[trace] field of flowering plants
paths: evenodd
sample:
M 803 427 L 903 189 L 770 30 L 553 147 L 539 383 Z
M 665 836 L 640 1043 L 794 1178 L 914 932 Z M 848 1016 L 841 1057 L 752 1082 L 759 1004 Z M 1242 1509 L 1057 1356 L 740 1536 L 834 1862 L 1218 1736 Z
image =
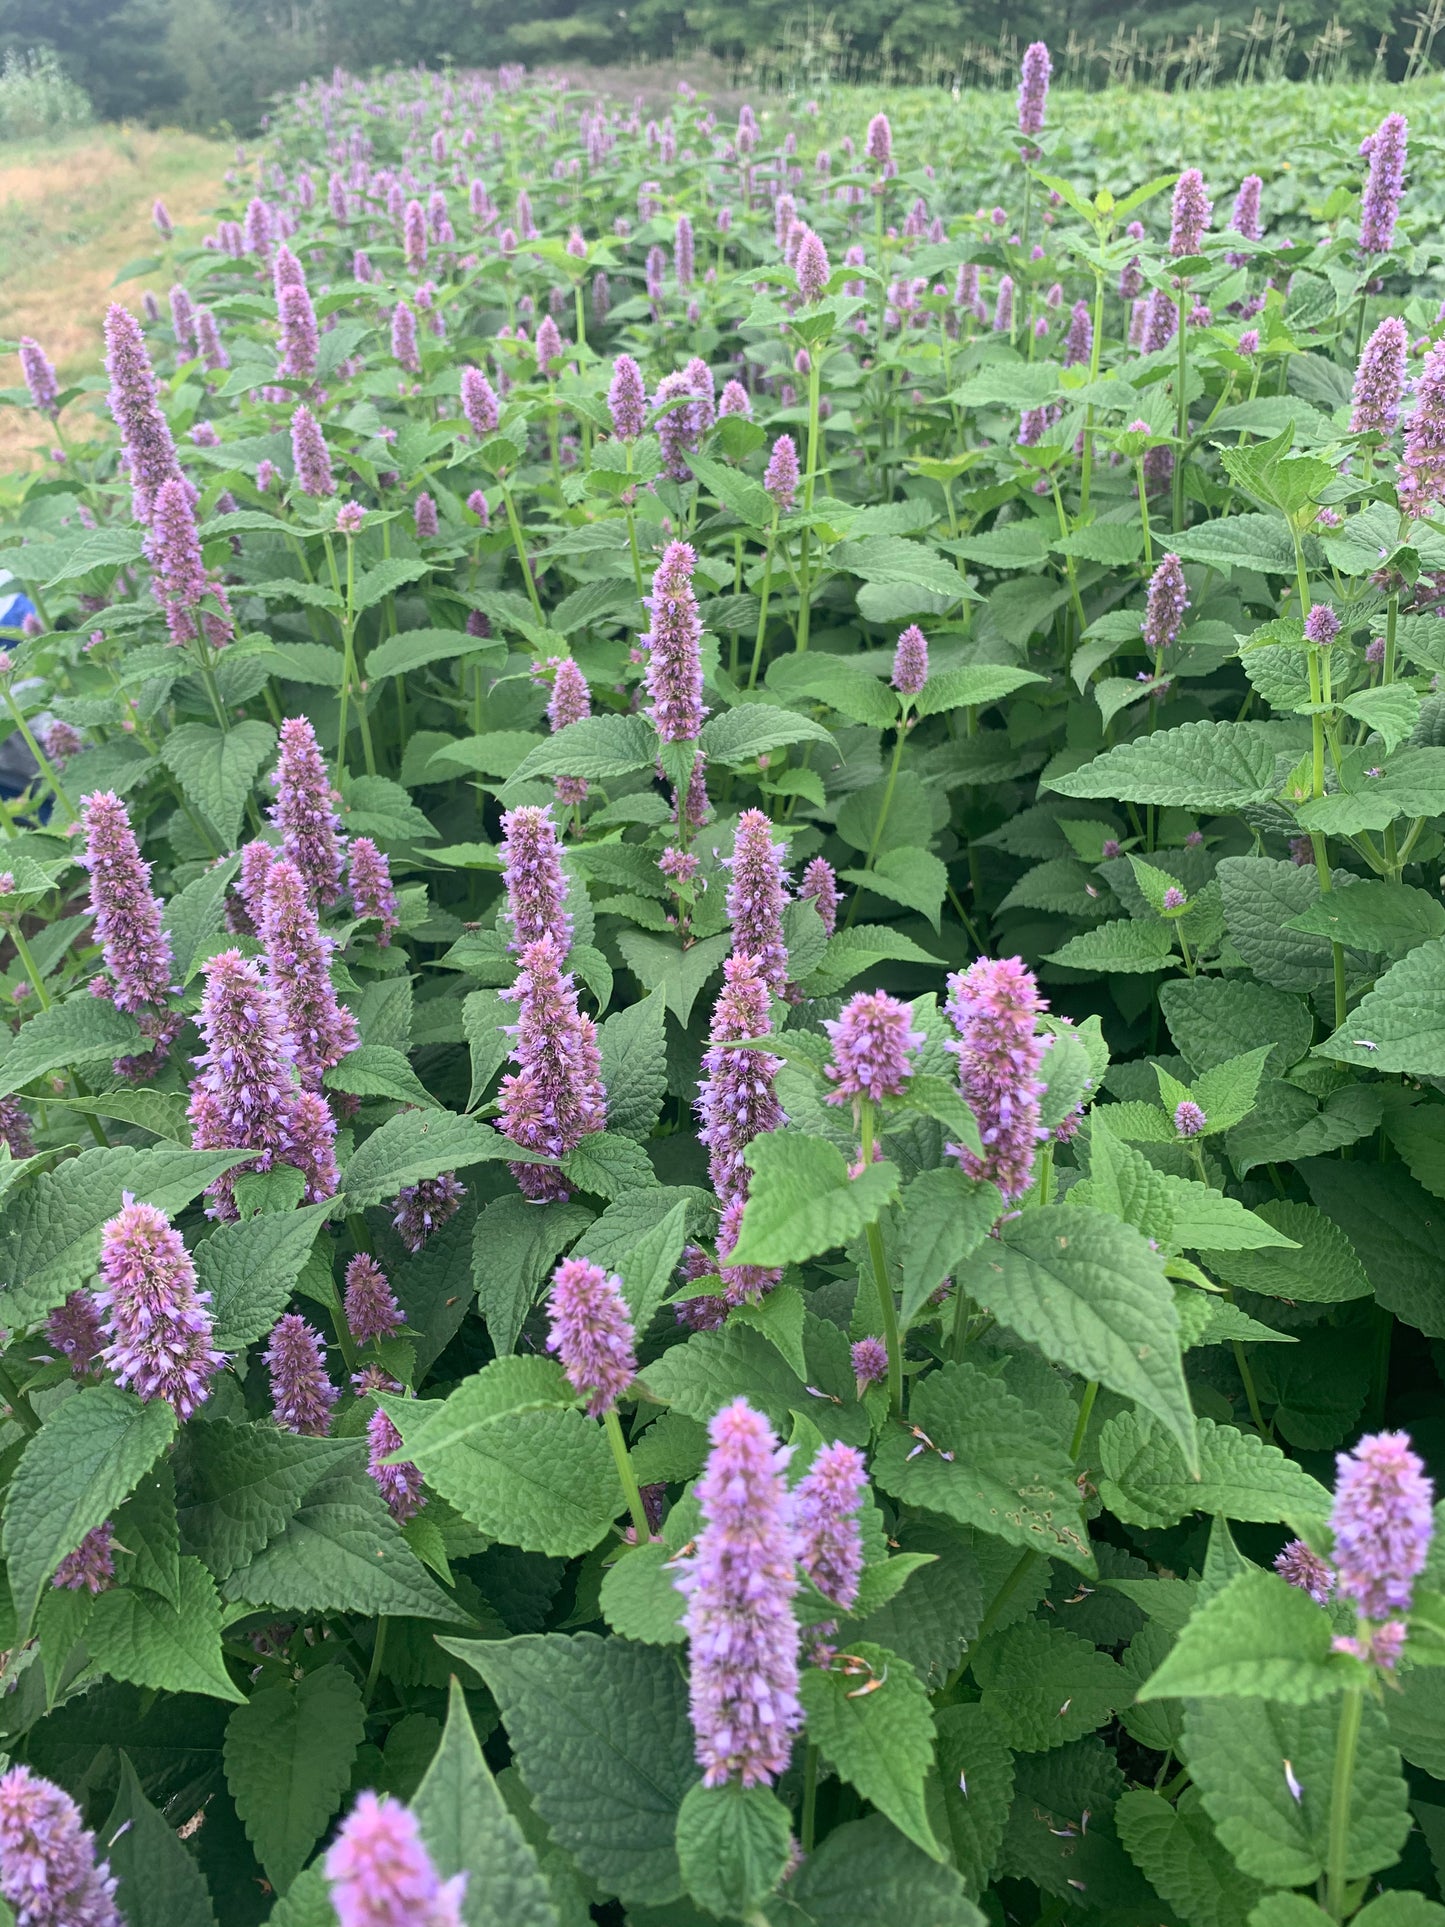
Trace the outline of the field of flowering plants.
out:
M 18 1927 L 1005 1927 L 1445 1927 L 1445 1552 L 1429 1465 L 1445 1461 L 1445 692 L 1445 361 L 1434 92 L 1349 88 L 1052 101 L 1041 44 L 1011 96 L 831 97 L 721 116 L 684 86 L 657 118 L 522 74 L 332 79 L 285 103 L 204 240 L 155 217 L 169 300 L 110 307 L 105 374 L 62 392 L 41 342 L 20 343 L 21 400 L 47 420 L 55 460 L 0 487 L 0 560 L 20 590 L 0 657 L 0 988 L 11 1011 L 0 1040 L 0 1921 Z

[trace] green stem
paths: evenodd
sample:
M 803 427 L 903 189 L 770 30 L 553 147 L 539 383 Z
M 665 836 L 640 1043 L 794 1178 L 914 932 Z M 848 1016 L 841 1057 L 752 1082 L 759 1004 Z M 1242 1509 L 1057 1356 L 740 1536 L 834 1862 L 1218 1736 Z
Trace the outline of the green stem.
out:
M 368 1673 L 364 1689 L 364 1703 L 369 1707 L 380 1677 L 385 1650 L 388 1620 L 383 1614 L 377 1621 Z
M 7 1370 L 0 1366 L 0 1396 L 10 1408 L 12 1414 L 25 1432 L 32 1435 L 39 1431 L 41 1422 L 31 1406 L 28 1396 L 21 1391 Z
M 75 818 L 77 813 L 58 776 L 33 735 L 23 715 L 16 704 L 7 681 L 2 685 L 4 701 L 17 728 L 58 801 L 63 805 L 71 819 Z
M 1177 447 L 1172 492 L 1174 532 L 1179 533 L 1184 527 L 1184 471 L 1188 425 L 1188 409 L 1186 395 L 1186 346 L 1188 287 L 1181 278 L 1178 308 L 1178 333 L 1176 419 Z
M 25 969 L 41 1010 L 50 1010 L 52 1001 L 45 987 L 18 920 L 10 926 L 10 933 L 20 960 Z
M 1264 1420 L 1252 1371 L 1240 1341 L 1232 1340 L 1232 1348 L 1236 1365 L 1242 1379 L 1251 1418 L 1262 1437 L 1269 1438 L 1270 1429 Z
M 1086 1385 L 1069 1450 L 1070 1461 L 1076 1466 L 1082 1451 L 1088 1427 L 1100 1387 L 1098 1380 L 1090 1380 Z
M 523 576 L 525 586 L 538 623 L 542 625 L 545 621 L 533 575 L 527 559 L 523 535 L 509 488 L 504 483 L 501 488 L 502 498 L 516 553 Z
M 1326 1890 L 1328 1911 L 1336 1921 L 1343 1921 L 1348 1911 L 1348 1868 L 1350 1815 L 1353 1780 L 1363 1712 L 1363 1688 L 1357 1685 L 1346 1689 L 1341 1708 L 1332 1781 Z
M 903 1395 L 902 1352 L 894 1295 L 888 1277 L 881 1233 L 876 1220 L 868 1225 L 866 1235 L 883 1324 L 888 1363 L 889 1411 L 901 1418 Z M 863 1097 L 860 1102 L 861 1147 L 864 1170 L 872 1166 L 874 1150 L 874 1107 L 869 1099 Z
M 1154 564 L 1150 515 L 1148 505 L 1147 482 L 1142 453 L 1135 458 L 1136 475 L 1144 549 L 1144 563 L 1146 572 L 1152 574 Z
M 615 1407 L 609 1406 L 603 1414 L 604 1426 L 639 1545 L 649 1544 L 652 1535 Z
M 895 746 L 884 794 L 875 826 L 865 856 L 864 869 L 872 868 L 887 820 L 896 785 L 907 728 L 911 699 L 904 696 L 902 713 L 897 727 Z M 849 924 L 853 920 L 850 913 Z
M 1312 797 L 1324 795 L 1324 718 L 1322 711 L 1323 696 L 1319 649 L 1307 644 L 1307 657 L 1312 715 Z M 1339 942 L 1331 942 L 1333 976 L 1335 1025 L 1337 1029 L 1344 1025 L 1348 1013 L 1343 948 Z M 1320 831 L 1312 831 L 1309 836 L 1322 895 L 1332 893 L 1333 884 L 1325 837 Z M 1307 589 L 1301 568 L 1299 584 L 1303 609 L 1308 612 Z
M 760 600 L 760 612 L 748 685 L 750 690 L 756 686 L 764 644 L 779 516 L 775 505 L 771 529 L 768 533 L 765 552 L 764 572 Z
M 817 1745 L 810 1741 L 807 1745 L 804 1767 L 804 1785 L 800 1837 L 804 1855 L 813 1852 L 816 1822 L 816 1804 L 819 1769 L 819 1758 Z

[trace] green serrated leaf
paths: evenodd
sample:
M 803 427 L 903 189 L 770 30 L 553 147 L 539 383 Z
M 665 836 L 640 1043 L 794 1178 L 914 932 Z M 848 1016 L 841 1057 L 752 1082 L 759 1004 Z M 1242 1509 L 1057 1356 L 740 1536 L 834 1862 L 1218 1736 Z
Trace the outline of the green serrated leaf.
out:
M 840 1776 L 891 1820 L 900 1831 L 934 1859 L 946 1857 L 928 1819 L 923 1788 L 933 1761 L 933 1730 L 927 1694 L 915 1671 L 896 1655 L 866 1642 L 852 1642 L 849 1655 L 857 1670 L 839 1660 L 830 1667 L 809 1667 L 802 1677 L 800 1694 L 807 1717 L 808 1734 Z
M 1087 1640 L 1060 1627 L 1030 1619 L 996 1633 L 982 1644 L 973 1662 L 974 1675 L 983 1692 L 982 1706 L 994 1719 L 1005 1742 L 1017 1752 L 1031 1753 L 1062 1746 L 1103 1725 L 1129 1697 L 1128 1683 L 1119 1665 Z
M 187 797 L 220 834 L 229 848 L 235 845 L 246 803 L 258 773 L 274 754 L 277 738 L 275 728 L 257 720 L 244 720 L 224 732 L 205 723 L 186 723 L 172 730 L 163 743 L 162 758 L 175 775 Z
M 1161 1260 L 1141 1234 L 1094 1211 L 1066 1206 L 1040 1207 L 1004 1225 L 997 1252 L 987 1252 L 968 1283 L 971 1293 L 1004 1323 L 1040 1347 L 1046 1357 L 1110 1387 L 1156 1416 L 1173 1433 L 1188 1467 L 1198 1466 L 1194 1417 L 1183 1375 L 1176 1310 Z
M 688 1789 L 698 1781 L 683 1675 L 669 1651 L 582 1632 L 579 1636 L 527 1635 L 504 1641 L 441 1641 L 485 1679 L 500 1707 L 517 1764 L 538 1811 L 557 1841 L 595 1885 L 634 1904 L 662 1905 L 680 1897 L 682 1882 L 674 1839 L 678 1814 Z
M 246 1699 L 227 1673 L 221 1649 L 222 1607 L 211 1575 L 198 1559 L 181 1559 L 179 1609 L 153 1592 L 117 1588 L 103 1593 L 95 1601 L 86 1630 L 86 1640 L 94 1666 L 116 1678 L 149 1688 L 206 1695 L 236 1702 Z
M 4 1552 L 9 1586 L 20 1632 L 28 1632 L 42 1589 L 63 1557 L 118 1507 L 169 1444 L 176 1430 L 175 1414 L 162 1400 L 146 1403 L 112 1385 L 86 1386 L 51 1412 L 41 1429 L 28 1440 L 10 1485 L 0 1549 Z
M 1352 1672 L 1331 1650 L 1332 1628 L 1329 1616 L 1304 1592 L 1289 1585 L 1274 1572 L 1251 1570 L 1242 1572 L 1194 1612 L 1162 1666 L 1140 1687 L 1138 1698 L 1260 1698 L 1298 1706 L 1332 1698 L 1348 1684 Z
M 351 1778 L 352 1764 L 366 1728 L 359 1684 L 345 1665 L 332 1664 L 306 1674 L 296 1685 L 264 1686 L 232 1714 L 226 1728 L 225 1767 L 227 1783 L 246 1832 L 271 1884 L 278 1894 L 287 1892 L 341 1803 Z
M 389 1400 L 388 1408 L 403 1437 L 407 1457 L 419 1465 L 431 1485 L 486 1535 L 531 1551 L 567 1558 L 585 1552 L 600 1541 L 624 1506 L 616 1469 L 601 1424 L 573 1407 L 571 1389 L 552 1360 L 513 1357 L 496 1360 L 461 1385 L 445 1402 Z
M 269 1332 L 283 1308 L 332 1206 L 324 1202 L 282 1214 L 269 1214 L 234 1223 L 221 1224 L 195 1247 L 194 1256 L 200 1285 L 209 1292 L 215 1321 L 214 1342 L 222 1351 L 237 1351 Z
M 1107 1508 L 1129 1524 L 1156 1526 L 1170 1525 L 1198 1510 L 1244 1522 L 1285 1523 L 1308 1529 L 1327 1518 L 1331 1504 L 1329 1491 L 1277 1448 L 1258 1437 L 1201 1417 L 1197 1422 L 1200 1470 L 1198 1479 L 1191 1477 L 1175 1442 L 1159 1423 L 1143 1412 L 1124 1411 L 1108 1419 L 1099 1437 L 1099 1490 Z
M 755 1138 L 744 1153 L 753 1175 L 739 1235 L 730 1258 L 738 1265 L 782 1265 L 811 1257 L 844 1244 L 864 1230 L 897 1194 L 899 1170 L 885 1159 L 851 1180 L 843 1154 L 830 1142 L 782 1129 Z
M 1034 1415 L 1004 1384 L 972 1365 L 954 1363 L 917 1382 L 910 1415 L 934 1447 L 919 1451 L 911 1428 L 890 1427 L 877 1448 L 873 1470 L 878 1486 L 900 1499 L 994 1535 L 1021 1549 L 1046 1553 L 1088 1572 L 1094 1568 L 1074 1475 L 1066 1453 L 1043 1415 Z
M 460 1911 L 464 1927 L 559 1927 L 559 1916 L 537 1856 L 503 1798 L 481 1750 L 459 1681 L 451 1678 L 447 1720 L 441 1742 L 410 1805 L 434 1864 L 443 1878 L 467 1875 Z

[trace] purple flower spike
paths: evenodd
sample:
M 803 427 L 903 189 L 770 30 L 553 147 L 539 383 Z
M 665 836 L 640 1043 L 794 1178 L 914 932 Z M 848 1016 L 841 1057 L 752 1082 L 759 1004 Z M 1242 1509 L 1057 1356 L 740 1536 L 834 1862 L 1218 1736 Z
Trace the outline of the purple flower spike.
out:
M 332 1410 L 340 1394 L 327 1375 L 324 1349 L 319 1333 L 299 1314 L 287 1313 L 277 1321 L 264 1356 L 271 1379 L 273 1414 L 277 1425 L 293 1433 L 321 1437 L 331 1432 Z
M 398 906 L 388 858 L 369 837 L 355 837 L 350 840 L 347 850 L 347 870 L 354 913 L 359 920 L 377 920 L 381 927 L 376 935 L 380 947 L 389 947 L 391 932 L 399 927 Z
M 22 1103 L 15 1097 L 0 1098 L 0 1140 L 8 1149 L 12 1157 L 18 1159 L 27 1158 L 35 1154 L 31 1120 Z
M 929 672 L 928 645 L 921 629 L 915 624 L 911 624 L 898 636 L 891 679 L 894 689 L 909 697 L 919 694 L 927 683 Z
M 468 1877 L 462 1873 L 442 1883 L 410 1811 L 392 1798 L 364 1791 L 340 1828 L 325 1858 L 325 1876 L 340 1927 L 461 1927 L 461 1906 Z
M 51 1580 L 52 1587 L 77 1591 L 84 1590 L 96 1595 L 110 1588 L 114 1581 L 115 1571 L 112 1553 L 113 1525 L 108 1521 L 86 1533 L 79 1546 L 62 1559 Z
M 1317 647 L 1329 648 L 1340 633 L 1340 620 L 1334 609 L 1326 604 L 1313 604 L 1304 621 L 1304 640 Z
M 868 1485 L 862 1451 L 840 1442 L 822 1447 L 793 1494 L 798 1562 L 812 1586 L 841 1611 L 850 1611 L 857 1599 L 863 1563 L 863 1546 L 858 1515 Z
M 1424 1566 L 1433 1531 L 1434 1487 L 1404 1432 L 1363 1436 L 1351 1454 L 1337 1454 L 1337 1480 L 1331 1520 L 1339 1593 L 1369 1619 L 1380 1619 L 1409 1609 L 1416 1579 Z
M 993 332 L 1005 333 L 1010 332 L 1013 324 L 1015 287 L 1011 276 L 1003 275 L 999 281 L 992 324 Z
M 509 948 L 518 951 L 551 933 L 563 955 L 571 943 L 572 921 L 565 908 L 568 887 L 561 863 L 561 848 L 548 806 L 521 806 L 502 815 L 503 839 L 499 849 L 507 895 L 508 916 L 514 933 Z
M 122 1211 L 103 1227 L 99 1267 L 104 1288 L 96 1299 L 105 1312 L 103 1362 L 121 1386 L 131 1388 L 144 1401 L 164 1399 L 183 1422 L 209 1397 L 209 1380 L 224 1366 L 224 1355 L 213 1348 L 209 1293 L 198 1291 L 195 1267 L 181 1238 L 163 1212 L 126 1194 Z
M 1093 346 L 1093 325 L 1088 303 L 1081 299 L 1071 308 L 1070 323 L 1065 340 L 1064 367 L 1086 366 L 1091 361 Z
M 358 1252 L 348 1263 L 345 1276 L 344 1310 L 348 1328 L 353 1338 L 360 1344 L 391 1335 L 403 1325 L 403 1315 L 385 1274 L 375 1259 L 367 1253 Z
M 1208 1121 L 1204 1110 L 1192 1099 L 1182 1099 L 1176 1107 L 1174 1114 L 1174 1128 L 1181 1138 L 1196 1138 L 1206 1130 Z
M 737 379 L 729 379 L 724 385 L 718 405 L 719 418 L 736 415 L 750 420 L 752 412 L 752 403 L 747 391 Z
M 870 120 L 865 145 L 865 156 L 881 168 L 886 168 L 891 160 L 892 150 L 891 126 L 887 114 L 880 112 Z
M 710 1044 L 701 1063 L 705 1074 L 695 1106 L 699 1121 L 698 1138 L 709 1152 L 709 1177 L 722 1204 L 747 1194 L 749 1174 L 743 1153 L 759 1134 L 780 1128 L 787 1121 L 774 1092 L 774 1082 L 783 1061 L 769 1052 L 728 1048 L 742 1040 L 767 1036 L 772 1028 L 768 991 L 752 955 L 736 951 L 724 964 L 725 982 L 713 1012 Z
M 197 308 L 196 319 L 197 345 L 204 369 L 211 374 L 230 367 L 230 358 L 222 343 L 218 326 L 214 314 L 207 308 Z
M 1212 206 L 1205 193 L 1203 177 L 1197 168 L 1188 168 L 1180 176 L 1173 195 L 1171 233 L 1169 243 L 1169 253 L 1176 258 L 1197 255 L 1210 222 Z
M 340 823 L 332 808 L 332 790 L 312 724 L 304 716 L 285 719 L 280 727 L 278 764 L 275 776 L 277 799 L 269 814 L 282 833 L 284 855 L 293 862 L 322 907 L 339 901 L 344 852 L 336 832 Z
M 1263 183 L 1260 176 L 1252 174 L 1243 178 L 1234 203 L 1230 220 L 1230 229 L 1249 241 L 1261 239 L 1260 206 Z M 1245 253 L 1231 252 L 1228 258 L 1232 266 L 1244 265 L 1250 257 Z
M 573 978 L 561 970 L 561 952 L 556 937 L 546 933 L 520 951 L 520 975 L 511 990 L 501 993 L 519 1005 L 511 1057 L 519 1068 L 502 1079 L 499 1094 L 500 1121 L 505 1135 L 524 1150 L 561 1158 L 591 1132 L 604 1128 L 607 1104 L 594 1023 L 579 1011 Z M 518 1163 L 511 1168 L 524 1195 L 537 1202 L 567 1197 L 567 1186 L 559 1170 Z
M 279 854 L 275 847 L 257 838 L 246 844 L 241 851 L 241 865 L 236 887 L 240 900 L 239 906 L 233 905 L 234 927 L 244 934 L 255 935 L 259 927 L 267 881 L 271 867 Z
M 263 983 L 257 965 L 233 949 L 212 956 L 203 967 L 206 979 L 198 1021 L 207 1049 L 199 1059 L 188 1112 L 195 1149 L 256 1149 L 256 1158 L 217 1179 L 210 1188 L 215 1217 L 235 1218 L 234 1182 L 241 1169 L 269 1170 L 278 1158 L 287 1159 L 292 1113 L 297 1096 L 293 1080 L 294 1052 L 275 993 Z
M 1331 1568 L 1301 1540 L 1295 1539 L 1288 1543 L 1274 1559 L 1274 1569 L 1291 1585 L 1306 1592 L 1319 1605 L 1325 1605 L 1333 1592 L 1335 1579 Z
M 1424 515 L 1433 504 L 1445 500 L 1445 339 L 1430 348 L 1415 386 L 1415 407 L 1407 428 L 1404 456 L 1398 470 L 1398 499 L 1401 510 L 1412 518 Z
M 758 975 L 773 995 L 781 995 L 786 981 L 787 956 L 781 917 L 787 897 L 782 846 L 773 844 L 770 819 L 759 809 L 749 809 L 739 816 L 733 854 L 723 861 L 732 871 L 727 894 L 727 907 L 732 926 L 735 951 L 754 958 Z
M 410 1460 L 388 1465 L 385 1460 L 403 1446 L 401 1435 L 385 1411 L 377 1407 L 367 1422 L 368 1454 L 368 1473 L 377 1486 L 393 1518 L 403 1525 L 420 1510 L 424 1503 L 424 1478 L 419 1468 Z
M 0 1894 L 14 1912 L 18 1927 L 125 1927 L 114 1899 L 116 1884 L 106 1861 L 97 1862 L 95 1836 L 84 1828 L 79 1808 L 63 1789 L 23 1765 L 13 1766 L 0 1779 Z
M 1047 45 L 1040 41 L 1029 44 L 1022 57 L 1018 93 L 1018 123 L 1020 132 L 1026 136 L 1034 136 L 1041 132 L 1044 127 L 1052 65 Z
M 70 1293 L 62 1305 L 51 1312 L 46 1320 L 46 1337 L 57 1353 L 68 1361 L 73 1375 L 82 1378 L 89 1375 L 102 1346 L 102 1322 L 100 1310 L 95 1294 L 86 1288 L 78 1288 Z
M 436 1178 L 422 1181 L 415 1185 L 402 1187 L 394 1201 L 398 1208 L 393 1218 L 393 1226 L 408 1250 L 414 1254 L 422 1250 L 430 1236 L 456 1215 L 467 1193 L 454 1173 L 446 1173 Z
M 686 290 L 693 284 L 695 263 L 695 243 L 692 222 L 686 213 L 679 215 L 675 226 L 674 249 L 674 272 L 679 289 Z
M 201 631 L 212 648 L 221 648 L 231 641 L 234 632 L 225 588 L 206 574 L 193 504 L 194 493 L 187 481 L 175 476 L 163 482 L 155 492 L 149 552 L 153 567 L 155 592 L 164 605 L 171 642 L 180 647 L 194 642 Z M 219 604 L 219 609 L 202 615 L 198 624 L 197 611 L 206 596 Z
M 414 526 L 417 537 L 424 540 L 435 538 L 439 532 L 438 512 L 434 498 L 427 491 L 422 491 L 417 497 L 413 506 Z
M 310 1089 L 295 1092 L 287 1118 L 281 1157 L 302 1172 L 305 1182 L 304 1203 L 319 1203 L 335 1196 L 341 1186 L 335 1155 L 336 1120 L 324 1097 Z
M 780 1448 L 765 1418 L 739 1398 L 718 1412 L 709 1424 L 711 1451 L 695 1491 L 705 1520 L 694 1561 L 677 1583 L 689 1598 L 685 1622 L 690 1644 L 690 1713 L 705 1786 L 719 1786 L 736 1777 L 746 1786 L 771 1784 L 786 1768 L 802 1717 L 798 1696 L 800 1630 L 791 1605 L 797 1589 L 791 1504 L 785 1478 L 788 1448 Z
M 968 970 L 949 976 L 947 1009 L 958 1039 L 946 1046 L 958 1059 L 960 1090 L 977 1117 L 984 1152 L 981 1159 L 965 1147 L 947 1146 L 969 1175 L 992 1180 L 1012 1203 L 1030 1187 L 1038 1141 L 1046 1134 L 1040 1124 L 1040 1099 L 1044 1086 L 1037 1073 L 1050 1040 L 1035 1035 L 1036 1018 L 1047 1009 L 1033 976 L 1019 958 L 979 959 Z
M 495 392 L 486 375 L 475 367 L 469 366 L 463 369 L 461 379 L 461 396 L 463 411 L 470 427 L 479 440 L 484 440 L 496 432 L 500 418 L 500 406 Z
M 646 420 L 646 390 L 640 368 L 633 356 L 622 354 L 615 359 L 608 394 L 608 401 L 614 432 L 620 440 L 635 441 L 643 432 Z
M 841 900 L 835 871 L 827 859 L 820 856 L 810 860 L 804 870 L 798 894 L 815 902 L 826 934 L 831 936 L 836 932 L 837 915 Z
M 547 665 L 553 670 L 553 682 L 547 710 L 550 728 L 555 733 L 589 717 L 591 713 L 591 697 L 586 678 L 577 662 L 569 657 L 553 657 Z M 558 801 L 567 808 L 585 801 L 589 787 L 586 779 L 561 775 L 555 780 Z
M 555 374 L 554 363 L 560 360 L 565 351 L 562 338 L 555 322 L 550 315 L 545 315 L 538 326 L 535 339 L 535 355 L 538 374 L 550 378 Z
M 121 437 L 131 479 L 133 514 L 142 523 L 149 524 L 156 491 L 165 480 L 179 476 L 175 445 L 159 399 L 158 388 L 139 323 L 123 306 L 113 302 L 108 309 L 105 323 L 106 365 L 110 380 L 109 407 Z
M 874 1103 L 900 1095 L 915 1067 L 911 1059 L 926 1041 L 924 1033 L 911 1028 L 912 1014 L 909 1007 L 882 990 L 855 995 L 844 1007 L 838 1019 L 823 1023 L 833 1045 L 833 1055 L 824 1073 L 836 1086 L 828 1095 L 828 1102 L 842 1103 L 863 1097 Z
M 799 476 L 799 466 L 796 446 L 791 435 L 784 433 L 779 435 L 773 445 L 763 479 L 763 487 L 774 503 L 777 512 L 781 515 L 790 513 L 795 505 Z
M 693 476 L 685 456 L 697 447 L 705 428 L 711 425 L 713 410 L 710 387 L 707 397 L 700 397 L 692 372 L 676 371 L 663 377 L 653 398 L 654 409 L 667 411 L 660 414 L 656 426 L 662 449 L 665 471 L 672 480 L 687 481 Z
M 1403 193 L 1406 163 L 1408 123 L 1404 115 L 1396 112 L 1385 115 L 1377 130 L 1363 141 L 1360 152 L 1368 157 L 1368 172 L 1361 205 L 1360 250 L 1366 254 L 1388 253 L 1394 245 L 1396 223 Z
M 392 357 L 406 372 L 419 375 L 421 368 L 415 313 L 405 300 L 399 300 L 392 314 L 390 342 Z
M 428 247 L 425 212 L 419 201 L 413 199 L 406 203 L 403 219 L 403 243 L 406 265 L 413 272 L 419 272 L 426 264 Z
M 319 1091 L 323 1074 L 357 1048 L 360 1040 L 355 1017 L 338 1001 L 330 979 L 330 958 L 335 944 L 322 934 L 304 879 L 296 865 L 284 857 L 271 864 L 258 930 L 265 951 L 268 983 L 279 997 L 285 1025 L 295 1049 L 295 1062 L 304 1087 Z
M 724 1288 L 723 1302 L 727 1307 L 758 1302 L 781 1281 L 782 1268 L 731 1265 L 728 1260 L 738 1240 L 746 1202 L 746 1196 L 739 1190 L 728 1200 L 721 1215 L 717 1236 L 717 1245 L 720 1277 Z
M 851 1361 L 859 1399 L 870 1385 L 885 1382 L 888 1374 L 888 1359 L 886 1346 L 883 1340 L 875 1336 L 868 1336 L 854 1342 L 851 1348 Z
M 23 375 L 34 406 L 38 411 L 53 418 L 58 414 L 59 385 L 55 370 L 39 343 L 29 336 L 20 338 L 19 355 Z
M 90 876 L 90 900 L 105 965 L 112 979 L 111 1000 L 121 1009 L 138 1015 L 149 1009 L 165 1009 L 174 976 L 174 961 L 164 928 L 162 906 L 151 890 L 151 865 L 143 859 L 125 804 L 112 792 L 93 792 L 81 805 L 87 845 L 82 862 Z
M 811 304 L 820 300 L 826 291 L 831 269 L 824 243 L 811 227 L 805 227 L 796 252 L 795 269 L 798 289 L 804 303 Z
M 584 1258 L 563 1259 L 554 1272 L 549 1302 L 550 1330 L 546 1348 L 558 1356 L 573 1390 L 588 1399 L 587 1410 L 596 1418 L 616 1403 L 634 1381 L 637 1371 L 634 1330 L 619 1278 Z
M 1399 316 L 1389 316 L 1382 320 L 1367 341 L 1361 354 L 1354 383 L 1350 429 L 1351 433 L 1375 433 L 1387 437 L 1392 435 L 1398 423 L 1405 383 L 1408 337 L 1405 322 Z
M 1177 643 L 1185 615 L 1190 605 L 1180 556 L 1170 552 L 1163 556 L 1151 576 L 1142 633 L 1146 649 L 1159 654 Z
M 297 483 L 304 493 L 314 498 L 326 498 L 335 495 L 337 487 L 323 434 L 315 416 L 303 403 L 294 411 L 291 421 L 291 442 Z
M 305 282 L 277 287 L 278 317 L 282 358 L 279 372 L 283 375 L 309 381 L 315 376 L 319 354 L 319 335 L 315 311 Z
M 647 712 L 662 742 L 694 741 L 708 712 L 702 701 L 704 682 L 700 650 L 702 627 L 692 580 L 697 558 L 694 549 L 684 541 L 669 543 L 654 575 L 651 594 L 647 601 L 651 627 L 640 638 L 648 652 L 645 675 L 651 705 Z

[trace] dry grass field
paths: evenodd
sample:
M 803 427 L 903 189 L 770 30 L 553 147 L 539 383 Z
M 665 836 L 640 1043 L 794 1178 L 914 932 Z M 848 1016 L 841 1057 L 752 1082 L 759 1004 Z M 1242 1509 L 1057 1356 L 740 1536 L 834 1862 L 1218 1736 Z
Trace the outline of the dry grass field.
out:
M 133 260 L 162 252 L 150 218 L 153 198 L 162 197 L 180 233 L 196 236 L 219 193 L 233 152 L 228 146 L 188 134 L 119 127 L 90 128 L 58 142 L 0 146 L 0 345 L 27 334 L 41 342 L 65 381 L 96 371 L 101 361 L 101 321 L 118 273 Z M 42 458 L 46 442 L 33 414 L 0 405 L 0 467 Z M 124 284 L 119 297 L 134 306 L 147 286 L 164 292 L 170 280 L 162 264 L 152 274 Z M 0 355 L 0 387 L 21 380 L 14 353 Z

